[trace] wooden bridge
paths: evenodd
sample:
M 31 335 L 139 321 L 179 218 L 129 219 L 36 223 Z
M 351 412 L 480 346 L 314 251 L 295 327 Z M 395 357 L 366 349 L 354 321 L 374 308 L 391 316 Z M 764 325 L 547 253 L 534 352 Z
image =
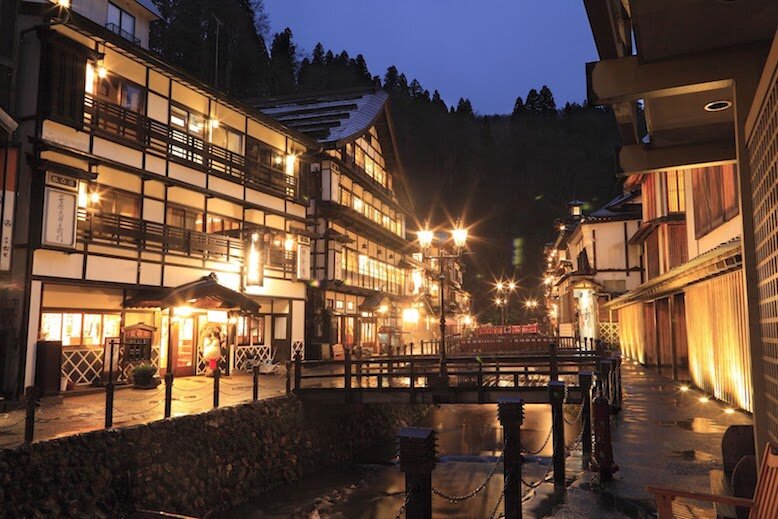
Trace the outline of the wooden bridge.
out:
M 429 355 L 375 356 L 364 358 L 353 358 L 347 351 L 344 360 L 325 360 L 303 361 L 299 357 L 287 367 L 287 389 L 292 390 L 303 401 L 330 403 L 495 403 L 505 397 L 519 397 L 526 403 L 550 403 L 549 381 L 562 381 L 566 386 L 566 403 L 581 403 L 583 395 L 582 388 L 591 388 L 593 373 L 599 386 L 607 389 L 615 401 L 620 394 L 620 360 L 601 348 L 586 349 L 576 345 L 561 347 L 557 343 L 512 348 L 512 353 L 454 354 L 446 359 L 447 377 L 441 377 L 440 357 Z

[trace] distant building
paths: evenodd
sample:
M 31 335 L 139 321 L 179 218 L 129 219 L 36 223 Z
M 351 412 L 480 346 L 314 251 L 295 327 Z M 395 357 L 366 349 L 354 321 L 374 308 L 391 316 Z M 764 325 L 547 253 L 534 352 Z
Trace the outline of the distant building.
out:
M 618 316 L 606 307 L 609 301 L 638 286 L 642 279 L 642 268 L 639 248 L 629 244 L 629 237 L 637 230 L 641 217 L 640 190 L 631 190 L 611 201 L 596 211 L 584 215 L 582 210 L 583 202 L 574 201 L 569 204 L 571 214 L 565 219 L 557 223 L 558 235 L 554 243 L 546 248 L 547 266 L 544 282 L 546 287 L 547 309 L 553 328 L 560 336 L 577 337 L 583 339 L 602 339 L 613 343 L 618 341 Z
M 8 39 L 19 42 L 17 68 L 9 112 L 21 122 L 10 147 L 6 147 L 6 192 L 0 255 L 2 335 L 2 393 L 13 398 L 43 375 L 45 384 L 75 389 L 99 381 L 106 366 L 106 341 L 121 337 L 124 347 L 118 357 L 124 375 L 137 362 L 153 363 L 164 372 L 169 366 L 177 376 L 204 373 L 203 349 L 206 343 L 220 344 L 223 370 L 245 369 L 248 357 L 285 359 L 303 350 L 306 286 L 309 275 L 306 218 L 307 153 L 320 149 L 318 143 L 179 71 L 147 51 L 149 24 L 161 16 L 152 1 L 78 0 L 60 5 L 46 1 L 20 1 L 16 32 Z

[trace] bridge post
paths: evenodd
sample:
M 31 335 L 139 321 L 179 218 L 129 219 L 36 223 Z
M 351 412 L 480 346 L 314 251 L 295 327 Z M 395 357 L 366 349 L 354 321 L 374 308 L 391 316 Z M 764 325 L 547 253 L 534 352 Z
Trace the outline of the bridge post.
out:
M 411 403 L 414 404 L 416 403 L 416 398 L 415 385 L 416 381 L 414 365 L 414 360 L 412 356 L 409 363 L 410 373 L 410 377 L 409 386 L 411 391 L 410 398 Z
M 553 342 L 549 344 L 549 358 L 550 380 L 553 381 L 558 381 L 559 376 L 558 373 L 558 344 Z
M 352 372 L 351 349 L 349 348 L 344 348 L 344 384 L 345 400 L 347 403 L 351 401 L 352 377 Z
M 25 388 L 25 418 L 24 441 L 25 445 L 30 445 L 34 440 L 35 414 L 39 389 L 35 386 L 29 386 Z
M 554 485 L 558 488 L 564 488 L 565 484 L 565 446 L 563 405 L 565 397 L 565 385 L 563 381 L 553 380 L 548 384 L 552 414 L 552 423 L 553 471 Z
M 406 501 L 405 518 L 410 519 L 432 519 L 432 484 L 431 475 L 436 463 L 436 438 L 434 430 L 429 428 L 405 427 L 398 432 L 398 444 L 400 468 L 405 475 L 405 487 Z
M 599 370 L 598 377 L 601 381 L 601 393 L 610 403 L 611 395 L 611 363 L 609 359 L 603 359 L 599 361 Z
M 483 373 L 483 363 L 481 359 L 477 359 L 478 365 L 477 381 L 478 391 L 478 400 L 479 404 L 483 404 L 485 402 L 484 389 L 483 384 L 484 386 Z
M 219 408 L 220 387 L 220 383 L 221 369 L 217 363 L 213 371 L 213 408 Z
M 591 393 L 593 374 L 590 372 L 579 372 L 579 384 L 582 394 L 581 412 L 582 428 L 582 450 L 583 464 L 584 468 L 588 467 L 591 458 L 592 448 L 591 404 Z
M 286 370 L 286 394 L 290 394 L 291 392 L 291 361 L 286 360 L 285 364 Z
M 298 392 L 301 386 L 301 376 L 302 360 L 300 352 L 297 352 L 294 358 L 295 370 L 294 377 L 294 387 L 295 393 Z
M 252 378 L 253 376 L 252 385 L 252 397 L 253 401 L 257 401 L 259 398 L 259 365 L 255 363 L 252 367 Z
M 521 483 L 522 473 L 520 450 L 520 432 L 524 417 L 523 400 L 518 397 L 501 397 L 498 402 L 498 418 L 503 428 L 504 446 L 503 466 L 504 472 L 504 518 L 509 519 L 521 519 L 522 515 Z
M 612 480 L 612 474 L 618 470 L 618 466 L 614 463 L 611 439 L 610 422 L 610 406 L 606 397 L 602 395 L 598 395 L 594 400 L 594 426 L 595 440 L 594 459 L 591 465 L 593 470 L 599 471 L 600 475 L 600 481 L 604 482 Z

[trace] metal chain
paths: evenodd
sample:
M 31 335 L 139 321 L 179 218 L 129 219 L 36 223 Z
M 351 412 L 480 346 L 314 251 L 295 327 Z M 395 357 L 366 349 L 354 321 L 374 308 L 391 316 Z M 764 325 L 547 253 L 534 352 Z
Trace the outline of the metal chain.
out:
M 530 489 L 521 497 L 524 497 L 530 491 L 536 488 L 542 484 L 546 479 L 550 473 L 553 467 L 553 463 L 549 463 L 545 471 L 541 477 L 537 481 L 533 483 L 529 483 L 521 477 L 521 483 L 528 487 Z
M 521 451 L 526 454 L 532 455 L 536 455 L 543 451 L 547 445 L 550 440 L 553 430 L 553 425 L 549 430 L 548 434 L 545 439 L 545 440 L 539 449 L 535 451 L 531 451 L 522 445 L 521 447 Z
M 130 411 L 124 410 L 114 405 L 113 410 L 121 414 L 129 416 L 137 416 L 142 415 L 146 413 L 151 410 L 152 410 L 161 405 L 164 404 L 164 400 L 162 400 L 153 405 L 146 408 L 142 410 L 136 411 Z
M 26 415 L 23 415 L 21 419 L 17 421 L 10 424 L 0 424 L 1 429 L 9 429 L 14 427 L 20 424 L 26 420 Z
M 502 454 L 495 463 L 490 472 L 483 483 L 482 483 L 472 491 L 462 496 L 454 496 L 448 495 L 433 487 L 432 489 L 433 493 L 447 500 L 452 503 L 457 503 L 474 497 L 483 490 L 495 474 L 500 464 L 503 460 L 504 454 Z M 504 447 L 502 452 L 504 453 Z
M 120 400 L 135 402 L 140 402 L 161 394 L 163 391 L 163 389 L 158 389 L 153 392 L 146 393 L 144 397 L 138 398 L 129 398 L 125 397 Z M 121 392 L 117 392 L 116 395 L 118 397 Z M 118 400 L 120 398 L 115 398 Z
M 569 421 L 563 416 L 564 421 L 569 425 L 573 425 L 575 424 L 581 419 L 583 411 L 583 402 L 580 406 L 579 410 L 576 417 L 571 421 Z
M 405 511 L 410 500 L 411 495 L 413 490 L 411 487 L 406 494 L 405 500 L 403 504 L 398 511 L 398 512 L 395 517 L 395 519 L 400 519 L 403 514 Z
M 499 497 L 490 515 L 490 519 L 496 519 L 498 509 L 504 498 L 506 490 L 509 480 L 509 476 L 506 474 L 504 481 L 503 487 Z

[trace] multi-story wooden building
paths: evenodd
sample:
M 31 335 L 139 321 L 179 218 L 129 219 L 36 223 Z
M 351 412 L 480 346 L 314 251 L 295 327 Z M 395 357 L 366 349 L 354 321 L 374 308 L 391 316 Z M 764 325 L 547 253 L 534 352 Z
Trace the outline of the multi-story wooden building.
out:
M 221 349 L 224 369 L 243 369 L 247 358 L 275 351 L 278 359 L 289 358 L 294 350 L 303 350 L 306 288 L 310 264 L 306 222 L 306 153 L 320 149 L 316 142 L 173 68 L 148 51 L 148 25 L 161 16 L 151 1 L 80 0 L 75 2 L 22 1 L 16 37 L 20 43 L 13 112 L 22 121 L 17 134 L 21 153 L 12 245 L 4 239 L 1 270 L 5 270 L 4 311 L 12 314 L 17 336 L 4 347 L 3 391 L 10 396 L 34 382 L 39 359 L 55 359 L 61 342 L 62 386 L 74 387 L 96 381 L 104 368 L 106 340 L 124 335 L 127 328 L 142 322 L 153 336 L 145 349 L 126 345 L 120 358 L 124 369 L 136 362 L 151 362 L 182 376 L 204 372 L 203 347 L 216 340 Z
M 556 240 L 546 251 L 547 269 L 544 281 L 547 301 L 546 305 L 553 327 L 560 335 L 585 339 L 602 339 L 614 343 L 618 342 L 618 316 L 607 308 L 607 303 L 639 285 L 642 280 L 642 267 L 639 247 L 630 244 L 629 237 L 635 234 L 641 220 L 640 190 L 629 190 L 597 210 L 587 214 L 582 211 L 583 202 L 570 202 L 570 215 L 563 221 L 557 223 L 558 233 Z
M 778 22 L 778 4 L 772 1 L 699 3 L 694 1 L 588 0 L 584 2 L 601 61 L 587 65 L 589 103 L 613 105 L 624 145 L 619 154 L 619 168 L 629 184 L 642 186 L 644 221 L 633 241 L 643 243 L 646 283 L 610 304 L 619 312 L 622 351 L 646 364 L 671 367 L 675 377 L 687 363 L 692 382 L 716 397 L 754 413 L 759 447 L 765 445 L 768 416 L 775 408 L 765 393 L 768 365 L 775 360 L 762 351 L 757 293 L 766 303 L 776 296 L 763 288 L 770 275 L 765 269 L 770 256 L 756 254 L 752 205 L 761 199 L 750 197 L 753 171 L 747 158 L 745 122 Z M 763 331 L 770 317 L 764 312 Z M 757 268 L 766 276 L 757 280 Z M 760 245 L 766 236 L 756 234 Z
M 311 201 L 308 213 L 314 238 L 312 246 L 313 283 L 309 291 L 308 331 L 310 355 L 328 357 L 332 346 L 359 347 L 378 352 L 403 343 L 402 326 L 403 310 L 408 307 L 406 288 L 414 269 L 412 243 L 406 239 L 406 221 L 410 215 L 411 203 L 397 151 L 388 103 L 388 95 L 382 90 L 369 88 L 264 100 L 255 103 L 264 113 L 318 140 L 324 149 L 312 172 L 310 188 Z

